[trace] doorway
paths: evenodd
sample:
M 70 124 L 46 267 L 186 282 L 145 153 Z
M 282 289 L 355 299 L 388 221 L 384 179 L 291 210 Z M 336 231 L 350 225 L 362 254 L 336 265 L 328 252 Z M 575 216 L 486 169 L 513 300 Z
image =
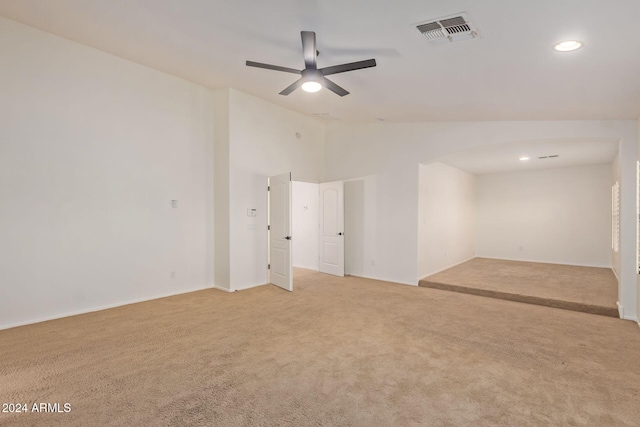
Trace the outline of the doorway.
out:
M 344 202 L 344 185 L 342 181 L 318 184 L 298 181 L 292 181 L 292 251 L 293 267 L 326 273 L 344 277 L 345 256 L 344 247 L 345 243 Z

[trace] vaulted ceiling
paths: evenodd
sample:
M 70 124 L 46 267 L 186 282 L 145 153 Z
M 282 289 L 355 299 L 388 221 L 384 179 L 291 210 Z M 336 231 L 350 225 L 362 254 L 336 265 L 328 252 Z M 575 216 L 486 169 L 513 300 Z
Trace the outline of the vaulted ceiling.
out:
M 390 121 L 637 119 L 640 115 L 640 38 L 636 27 L 640 19 L 640 0 L 593 1 L 575 0 L 494 0 L 472 1 L 450 0 L 318 0 L 312 1 L 216 0 L 0 0 L 0 15 L 86 45 L 213 88 L 230 86 L 304 114 L 331 113 L 346 121 L 373 121 L 380 118 Z M 300 30 L 317 31 L 320 67 L 375 57 L 378 67 L 333 76 L 333 80 L 352 93 L 343 99 L 326 90 L 313 94 L 298 90 L 286 97 L 277 94 L 296 79 L 295 75 L 245 67 L 245 59 L 302 69 Z M 466 11 L 480 33 L 480 39 L 437 46 L 429 45 L 411 24 Z M 585 46 L 575 52 L 559 53 L 552 48 L 557 41 L 579 39 Z

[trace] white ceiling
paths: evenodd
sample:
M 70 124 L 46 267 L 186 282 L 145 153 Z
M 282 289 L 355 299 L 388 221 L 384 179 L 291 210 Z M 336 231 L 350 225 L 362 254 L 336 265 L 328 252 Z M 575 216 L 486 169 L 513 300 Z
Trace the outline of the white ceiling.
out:
M 394 121 L 637 119 L 640 115 L 640 39 L 637 28 L 640 21 L 640 0 L 595 1 L 575 0 L 429 0 L 304 0 L 233 0 L 0 0 L 0 15 L 210 87 L 233 87 L 305 114 L 332 113 L 347 121 L 372 121 L 378 118 Z M 343 99 L 325 90 L 313 95 L 298 90 L 286 98 L 277 93 L 295 80 L 295 75 L 245 67 L 245 59 L 296 68 L 303 67 L 300 38 L 300 30 L 317 31 L 320 67 L 375 57 L 379 67 L 332 76 L 333 80 L 352 93 Z M 410 24 L 466 11 L 480 33 L 482 39 L 441 46 L 429 46 Z M 572 53 L 557 53 L 552 48 L 556 41 L 579 38 L 585 47 Z
M 546 169 L 611 163 L 618 152 L 619 144 L 618 139 L 595 138 L 581 139 L 557 139 L 522 141 L 467 150 L 438 159 L 441 162 L 477 175 L 495 173 Z M 539 159 L 540 156 L 559 155 L 555 158 Z M 520 161 L 520 157 L 530 157 L 528 161 Z

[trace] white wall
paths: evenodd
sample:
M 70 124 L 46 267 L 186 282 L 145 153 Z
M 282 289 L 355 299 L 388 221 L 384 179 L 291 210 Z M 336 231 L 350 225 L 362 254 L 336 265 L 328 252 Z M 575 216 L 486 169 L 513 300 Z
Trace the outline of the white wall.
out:
M 638 227 L 637 206 L 637 171 L 636 160 L 639 154 L 637 142 L 632 144 L 625 138 L 620 141 L 619 151 L 620 185 L 621 204 L 620 209 L 620 244 L 619 303 L 624 318 L 630 320 L 637 320 L 638 309 L 636 305 L 637 299 L 637 285 L 632 287 L 632 283 L 637 283 L 637 237 Z
M 315 270 L 318 271 L 319 263 L 319 184 L 295 181 L 292 182 L 292 234 L 293 266 Z
M 439 162 L 434 162 L 427 165 L 420 165 L 419 172 L 418 276 L 422 278 L 431 275 L 472 258 L 475 254 L 476 244 L 476 177 L 472 174 Z
M 212 95 L 209 90 L 180 79 L 2 18 L 0 18 L 0 229 L 0 328 L 208 287 L 213 281 L 213 159 Z M 171 209 L 170 200 L 179 200 L 179 209 Z M 170 279 L 170 271 L 176 271 L 176 279 Z
M 482 257 L 611 268 L 611 193 L 610 186 L 611 164 L 563 168 L 480 175 L 477 179 L 478 230 L 477 255 Z
M 323 175 L 325 126 L 323 122 L 272 104 L 231 88 L 229 95 L 229 207 L 230 217 L 229 226 L 230 290 L 239 290 L 267 283 L 267 180 L 269 176 L 290 172 L 295 181 L 321 182 Z M 257 217 L 248 217 L 246 213 L 248 207 L 257 209 Z M 300 133 L 300 140 L 295 136 Z
M 229 88 L 214 90 L 213 96 L 214 102 L 213 120 L 215 124 L 214 131 L 214 204 L 215 208 L 214 225 L 215 232 L 214 253 L 214 287 L 224 290 L 230 291 L 230 236 L 229 227 L 230 215 L 229 154 Z
M 627 313 L 635 319 L 636 290 L 635 253 L 637 222 L 635 218 L 635 162 L 638 157 L 638 122 L 629 120 L 623 121 L 452 122 L 430 123 L 337 123 L 326 125 L 325 180 L 347 180 L 372 175 L 376 185 L 376 200 L 374 209 L 365 212 L 365 222 L 370 217 L 375 218 L 376 228 L 367 233 L 370 237 L 376 265 L 371 268 L 371 277 L 399 282 L 417 284 L 418 268 L 418 164 L 435 160 L 442 156 L 473 147 L 529 140 L 565 138 L 620 138 L 623 214 L 621 227 L 623 239 L 620 246 L 626 255 L 621 262 L 622 303 L 628 306 Z
M 365 258 L 364 253 L 365 229 L 364 225 L 365 209 L 365 179 L 344 182 L 344 248 L 345 270 L 345 275 L 364 276 L 364 268 Z
M 377 212 L 377 185 L 375 175 L 344 182 L 345 248 L 345 274 L 362 277 L 374 277 L 375 273 L 377 252 L 376 243 L 378 232 L 376 212 Z

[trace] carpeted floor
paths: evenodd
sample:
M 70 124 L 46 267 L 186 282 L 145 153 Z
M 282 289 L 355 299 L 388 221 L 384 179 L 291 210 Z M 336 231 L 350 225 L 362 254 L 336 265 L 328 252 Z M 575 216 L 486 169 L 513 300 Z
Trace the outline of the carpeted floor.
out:
M 275 426 L 529 426 L 556 425 L 638 426 L 640 418 L 640 330 L 635 323 L 601 316 L 469 295 L 355 278 L 340 278 L 306 271 L 298 272 L 292 294 L 270 285 L 236 293 L 207 290 L 43 323 L 0 331 L 0 402 L 70 402 L 71 413 L 12 414 L 0 413 L 0 425 L 71 426 Z
M 516 261 L 482 258 L 475 258 L 419 281 L 420 286 L 547 306 L 615 317 L 619 317 L 617 306 L 617 281 L 611 269 Z

